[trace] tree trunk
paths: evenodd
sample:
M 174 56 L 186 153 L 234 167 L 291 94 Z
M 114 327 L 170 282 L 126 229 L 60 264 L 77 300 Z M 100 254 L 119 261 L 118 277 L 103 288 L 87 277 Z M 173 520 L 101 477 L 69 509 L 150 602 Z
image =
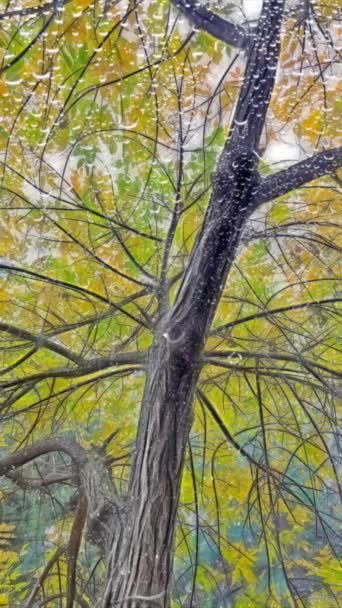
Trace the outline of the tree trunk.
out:
M 160 333 L 152 350 L 139 425 L 139 433 L 127 509 L 127 518 L 120 531 L 119 538 L 115 539 L 109 570 L 110 579 L 106 597 L 105 606 L 123 605 L 133 607 L 151 606 L 151 601 L 136 600 L 128 601 L 129 598 L 163 594 L 154 605 L 169 606 L 169 591 L 172 567 L 173 541 L 186 442 L 191 426 L 191 409 L 195 385 L 198 375 L 198 366 L 193 362 L 188 364 L 184 356 L 184 343 L 172 344 Z
M 198 237 L 173 307 L 159 323 L 149 361 L 139 424 L 135 457 L 132 470 L 126 513 L 121 525 L 117 526 L 109 561 L 107 585 L 103 607 L 146 608 L 154 605 L 169 608 L 175 526 L 186 445 L 191 427 L 194 394 L 200 370 L 200 355 L 222 290 L 234 258 L 242 229 L 253 205 L 253 196 L 257 189 L 257 150 L 274 81 L 279 52 L 279 34 L 283 8 L 283 0 L 266 0 L 247 63 L 245 78 L 237 106 L 232 130 L 219 161 L 213 180 L 213 191 L 201 232 Z

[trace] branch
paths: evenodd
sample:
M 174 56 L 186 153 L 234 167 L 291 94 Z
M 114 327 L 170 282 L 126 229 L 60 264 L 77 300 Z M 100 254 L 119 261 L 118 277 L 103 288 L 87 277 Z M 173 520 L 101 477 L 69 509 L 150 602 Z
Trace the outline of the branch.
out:
M 56 378 L 75 378 L 99 372 L 109 367 L 125 365 L 143 365 L 146 360 L 146 353 L 142 352 L 128 352 L 115 354 L 105 357 L 99 357 L 89 361 L 85 361 L 83 365 L 76 367 L 55 368 L 19 378 L 15 378 L 11 380 L 4 380 L 0 385 L 2 389 L 10 388 L 33 382 L 39 382 L 45 379 Z
M 83 359 L 68 349 L 41 334 L 37 335 L 33 334 L 27 330 L 8 324 L 9 323 L 0 322 L 0 332 L 5 332 L 10 334 L 20 339 L 29 341 L 35 345 L 37 349 L 42 348 L 46 348 L 53 351 L 74 362 L 77 363 L 83 362 Z
M 113 515 L 119 513 L 120 501 L 112 477 L 111 467 L 106 457 L 97 448 L 87 451 L 80 445 L 76 441 L 62 438 L 51 438 L 42 441 L 38 441 L 0 460 L 0 474 L 16 481 L 18 477 L 16 469 L 47 453 L 54 452 L 64 452 L 71 458 L 76 469 L 76 474 L 72 479 L 78 489 L 78 502 L 70 538 L 67 550 L 67 608 L 72 608 L 76 595 L 76 564 L 84 527 L 87 523 L 87 538 L 104 552 L 110 544 L 112 539 L 112 531 L 111 526 Z M 51 482 L 59 482 L 58 477 L 54 476 Z M 34 488 L 39 486 L 26 484 L 26 487 Z
M 276 485 L 283 489 L 293 497 L 301 504 L 320 517 L 314 501 L 310 496 L 309 492 L 311 488 L 297 481 L 286 473 L 269 465 L 269 462 L 265 463 L 255 459 L 242 445 L 238 443 L 233 435 L 232 435 L 214 406 L 207 396 L 198 388 L 196 392 L 200 401 L 209 412 L 227 441 L 248 461 L 250 465 L 254 465 L 257 470 L 263 471 L 266 475 L 271 477 Z M 303 493 L 308 502 L 303 501 Z M 296 494 L 298 489 L 301 494 Z M 292 489 L 293 485 L 296 491 Z
M 342 145 L 341 147 L 320 152 L 309 158 L 295 164 L 288 168 L 261 180 L 259 187 L 254 198 L 253 209 L 262 204 L 284 195 L 320 177 L 328 175 L 341 167 L 342 167 Z
M 339 389 L 334 387 L 334 383 L 326 381 L 324 375 L 320 376 L 307 366 L 307 368 L 320 384 L 315 383 L 307 379 L 307 374 L 304 369 L 292 369 L 285 367 L 280 367 L 270 368 L 264 367 L 258 370 L 259 376 L 264 376 L 267 378 L 278 378 L 282 381 L 288 381 L 300 383 L 302 385 L 334 395 L 341 398 L 342 393 Z M 230 370 L 236 373 L 251 374 L 254 376 L 257 370 L 257 365 L 236 364 L 223 361 L 222 359 L 206 358 L 202 357 L 202 361 L 212 366 Z
M 29 489 L 35 489 L 42 488 L 58 483 L 64 483 L 72 481 L 72 475 L 69 473 L 51 474 L 41 477 L 27 477 L 23 476 L 21 471 L 11 471 L 6 474 L 7 478 L 8 478 L 15 482 L 19 487 Z
M 240 26 L 229 22 L 212 12 L 195 0 L 171 0 L 174 6 L 182 12 L 187 17 L 191 20 L 195 27 L 207 32 L 214 37 L 230 45 L 244 49 L 248 47 L 249 39 L 247 32 Z
M 79 497 L 77 508 L 73 523 L 70 537 L 67 550 L 67 589 L 66 608 L 73 608 L 76 594 L 76 574 L 77 560 L 81 544 L 83 529 L 86 522 L 88 502 L 83 492 Z
M 54 11 L 43 25 L 39 31 L 34 37 L 20 53 L 13 58 L 10 62 L 6 64 L 0 69 L 0 75 L 16 64 L 26 55 L 37 42 L 40 38 L 44 36 L 44 34 L 52 22 L 54 18 L 55 14 L 55 9 Z
M 0 459 L 0 475 L 6 475 L 20 467 L 45 454 L 56 451 L 60 451 L 66 453 L 79 466 L 86 461 L 86 451 L 77 442 L 60 438 L 52 438 L 44 440 L 38 441 L 4 458 Z
M 51 0 L 51 1 L 35 6 L 24 8 L 20 8 L 10 11 L 6 11 L 0 14 L 0 21 L 6 20 L 17 17 L 35 17 L 36 15 L 45 14 L 47 11 L 52 9 L 55 10 L 57 4 L 56 0 Z M 72 0 L 64 0 L 63 5 L 68 3 Z
M 222 332 L 235 328 L 235 326 L 262 318 L 267 317 L 271 317 L 276 314 L 290 312 L 294 310 L 305 309 L 309 309 L 312 307 L 317 308 L 322 305 L 331 303 L 333 304 L 342 302 L 342 298 L 328 298 L 319 300 L 290 305 L 281 307 L 268 309 L 239 318 L 219 326 L 213 328 L 209 335 L 210 336 L 216 335 Z
M 43 583 L 49 574 L 51 569 L 65 551 L 66 547 L 63 545 L 59 547 L 47 563 L 41 574 L 38 578 L 30 593 L 29 593 L 23 606 L 23 608 L 30 608 L 32 605 L 32 603 L 40 589 Z
M 0 262 L 0 271 L 3 270 L 10 273 L 15 272 L 31 280 L 36 280 L 50 284 L 54 286 L 64 288 L 89 297 L 94 298 L 106 304 L 108 304 L 117 311 L 125 315 L 133 321 L 149 329 L 145 322 L 141 319 L 138 319 L 133 315 L 106 297 L 98 293 L 78 285 L 50 277 L 37 272 L 19 267 L 7 262 L 6 263 Z
M 244 457 L 248 460 L 249 463 L 254 465 L 256 468 L 260 468 L 263 472 L 269 473 L 269 469 L 262 463 L 254 459 L 254 457 L 246 451 L 242 445 L 237 442 L 226 426 L 218 413 L 212 403 L 206 395 L 199 389 L 197 389 L 197 395 L 199 399 L 205 407 L 210 413 L 228 442 Z M 277 474 L 281 475 L 282 474 L 277 471 Z
M 309 360 L 298 353 L 294 355 L 286 353 L 268 352 L 260 352 L 236 350 L 214 350 L 210 351 L 205 351 L 202 358 L 204 362 L 211 363 L 213 360 L 215 364 L 215 359 L 227 358 L 228 360 L 236 358 L 236 359 L 251 358 L 257 360 L 277 361 L 283 361 L 298 364 L 308 369 L 312 368 L 316 368 L 322 371 L 342 379 L 342 375 L 339 371 L 313 361 Z M 288 371 L 297 371 L 297 370 L 289 368 Z

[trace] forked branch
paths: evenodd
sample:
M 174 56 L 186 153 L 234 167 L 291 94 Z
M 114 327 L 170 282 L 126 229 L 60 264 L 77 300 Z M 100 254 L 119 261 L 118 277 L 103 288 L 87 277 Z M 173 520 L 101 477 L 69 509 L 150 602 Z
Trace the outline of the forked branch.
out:
M 36 488 L 46 485 L 44 476 L 41 484 L 37 479 L 30 485 L 30 478 L 24 479 L 24 484 L 20 483 L 22 478 L 20 468 L 38 458 L 52 452 L 62 452 L 70 457 L 76 469 L 75 475 L 69 477 L 74 483 L 77 489 L 77 504 L 68 545 L 60 551 L 66 554 L 67 566 L 67 583 L 66 604 L 67 608 L 73 608 L 74 603 L 77 599 L 76 586 L 76 573 L 77 561 L 83 534 L 86 525 L 86 538 L 98 546 L 104 554 L 111 541 L 111 530 L 108 521 L 112 522 L 115 514 L 119 520 L 120 502 L 111 474 L 110 462 L 102 452 L 118 431 L 114 431 L 107 439 L 107 443 L 99 450 L 94 449 L 86 450 L 74 440 L 59 438 L 54 438 L 38 441 L 10 455 L 0 459 L 0 474 L 5 476 L 14 481 L 20 480 L 18 485 L 30 488 Z M 61 553 L 58 553 L 47 565 L 28 597 L 27 603 L 37 594 L 54 563 Z M 59 481 L 58 476 L 54 476 L 51 483 Z
M 80 364 L 83 360 L 82 358 L 68 349 L 42 334 L 36 335 L 22 328 L 17 327 L 6 322 L 0 321 L 0 332 L 5 332 L 20 340 L 31 342 L 37 350 L 40 348 L 46 348 L 78 364 Z

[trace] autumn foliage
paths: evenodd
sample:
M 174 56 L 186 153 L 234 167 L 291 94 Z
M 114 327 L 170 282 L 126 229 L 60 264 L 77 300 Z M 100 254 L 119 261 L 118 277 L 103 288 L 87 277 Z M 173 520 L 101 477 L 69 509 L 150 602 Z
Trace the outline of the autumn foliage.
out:
M 0 423 L 0 606 L 64 608 L 99 606 L 104 592 L 110 542 L 126 505 L 150 353 L 158 337 L 162 311 L 175 303 L 210 205 L 216 168 L 230 130 L 245 72 L 247 50 L 215 38 L 166 0 L 36 2 L 1 1 L 0 152 L 1 205 L 0 216 Z M 331 160 L 341 144 L 341 84 L 338 79 L 338 1 L 318 1 L 285 7 L 276 80 L 257 152 L 259 196 L 240 235 L 239 244 L 200 355 L 192 426 L 187 441 L 176 522 L 171 607 L 332 608 L 341 604 L 339 553 L 338 407 L 342 362 L 339 348 L 341 288 L 339 282 L 341 160 Z M 286 189 L 287 168 L 318 154 L 327 167 Z M 252 39 L 255 22 L 247 22 L 239 3 L 225 6 L 211 1 L 209 9 L 243 28 Z M 182 366 L 190 362 L 191 354 L 184 352 Z

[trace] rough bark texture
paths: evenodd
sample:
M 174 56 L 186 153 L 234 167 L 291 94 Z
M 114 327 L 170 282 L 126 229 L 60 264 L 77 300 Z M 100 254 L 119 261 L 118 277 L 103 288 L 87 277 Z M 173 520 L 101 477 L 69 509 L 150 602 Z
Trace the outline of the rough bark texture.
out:
M 186 441 L 191 427 L 191 405 L 198 372 L 195 365 L 188 365 L 184 349 L 184 340 L 172 345 L 160 332 L 151 354 L 149 368 L 139 426 L 139 434 L 129 496 L 127 518 L 115 540 L 109 569 L 110 575 L 106 597 L 105 606 L 114 606 L 118 600 L 125 606 L 150 606 L 151 602 L 143 602 L 142 599 L 127 602 L 123 601 L 129 597 L 157 595 L 162 592 L 166 594 L 158 600 L 157 605 L 167 606 L 172 564 L 173 532 L 175 525 Z
M 166 608 L 170 605 L 169 593 L 172 570 L 174 535 L 185 449 L 191 426 L 193 397 L 199 373 L 199 356 L 236 251 L 242 228 L 249 214 L 257 188 L 257 150 L 274 81 L 279 52 L 279 35 L 283 9 L 283 0 L 270 0 L 265 2 L 263 11 L 248 58 L 244 83 L 239 98 L 232 129 L 213 177 L 213 190 L 206 217 L 172 309 L 161 319 L 149 360 L 146 383 L 139 424 L 135 458 L 132 470 L 126 519 L 116 532 L 109 561 L 108 580 L 103 606 L 109 608 L 120 605 L 126 608 L 143 608 L 154 605 Z

